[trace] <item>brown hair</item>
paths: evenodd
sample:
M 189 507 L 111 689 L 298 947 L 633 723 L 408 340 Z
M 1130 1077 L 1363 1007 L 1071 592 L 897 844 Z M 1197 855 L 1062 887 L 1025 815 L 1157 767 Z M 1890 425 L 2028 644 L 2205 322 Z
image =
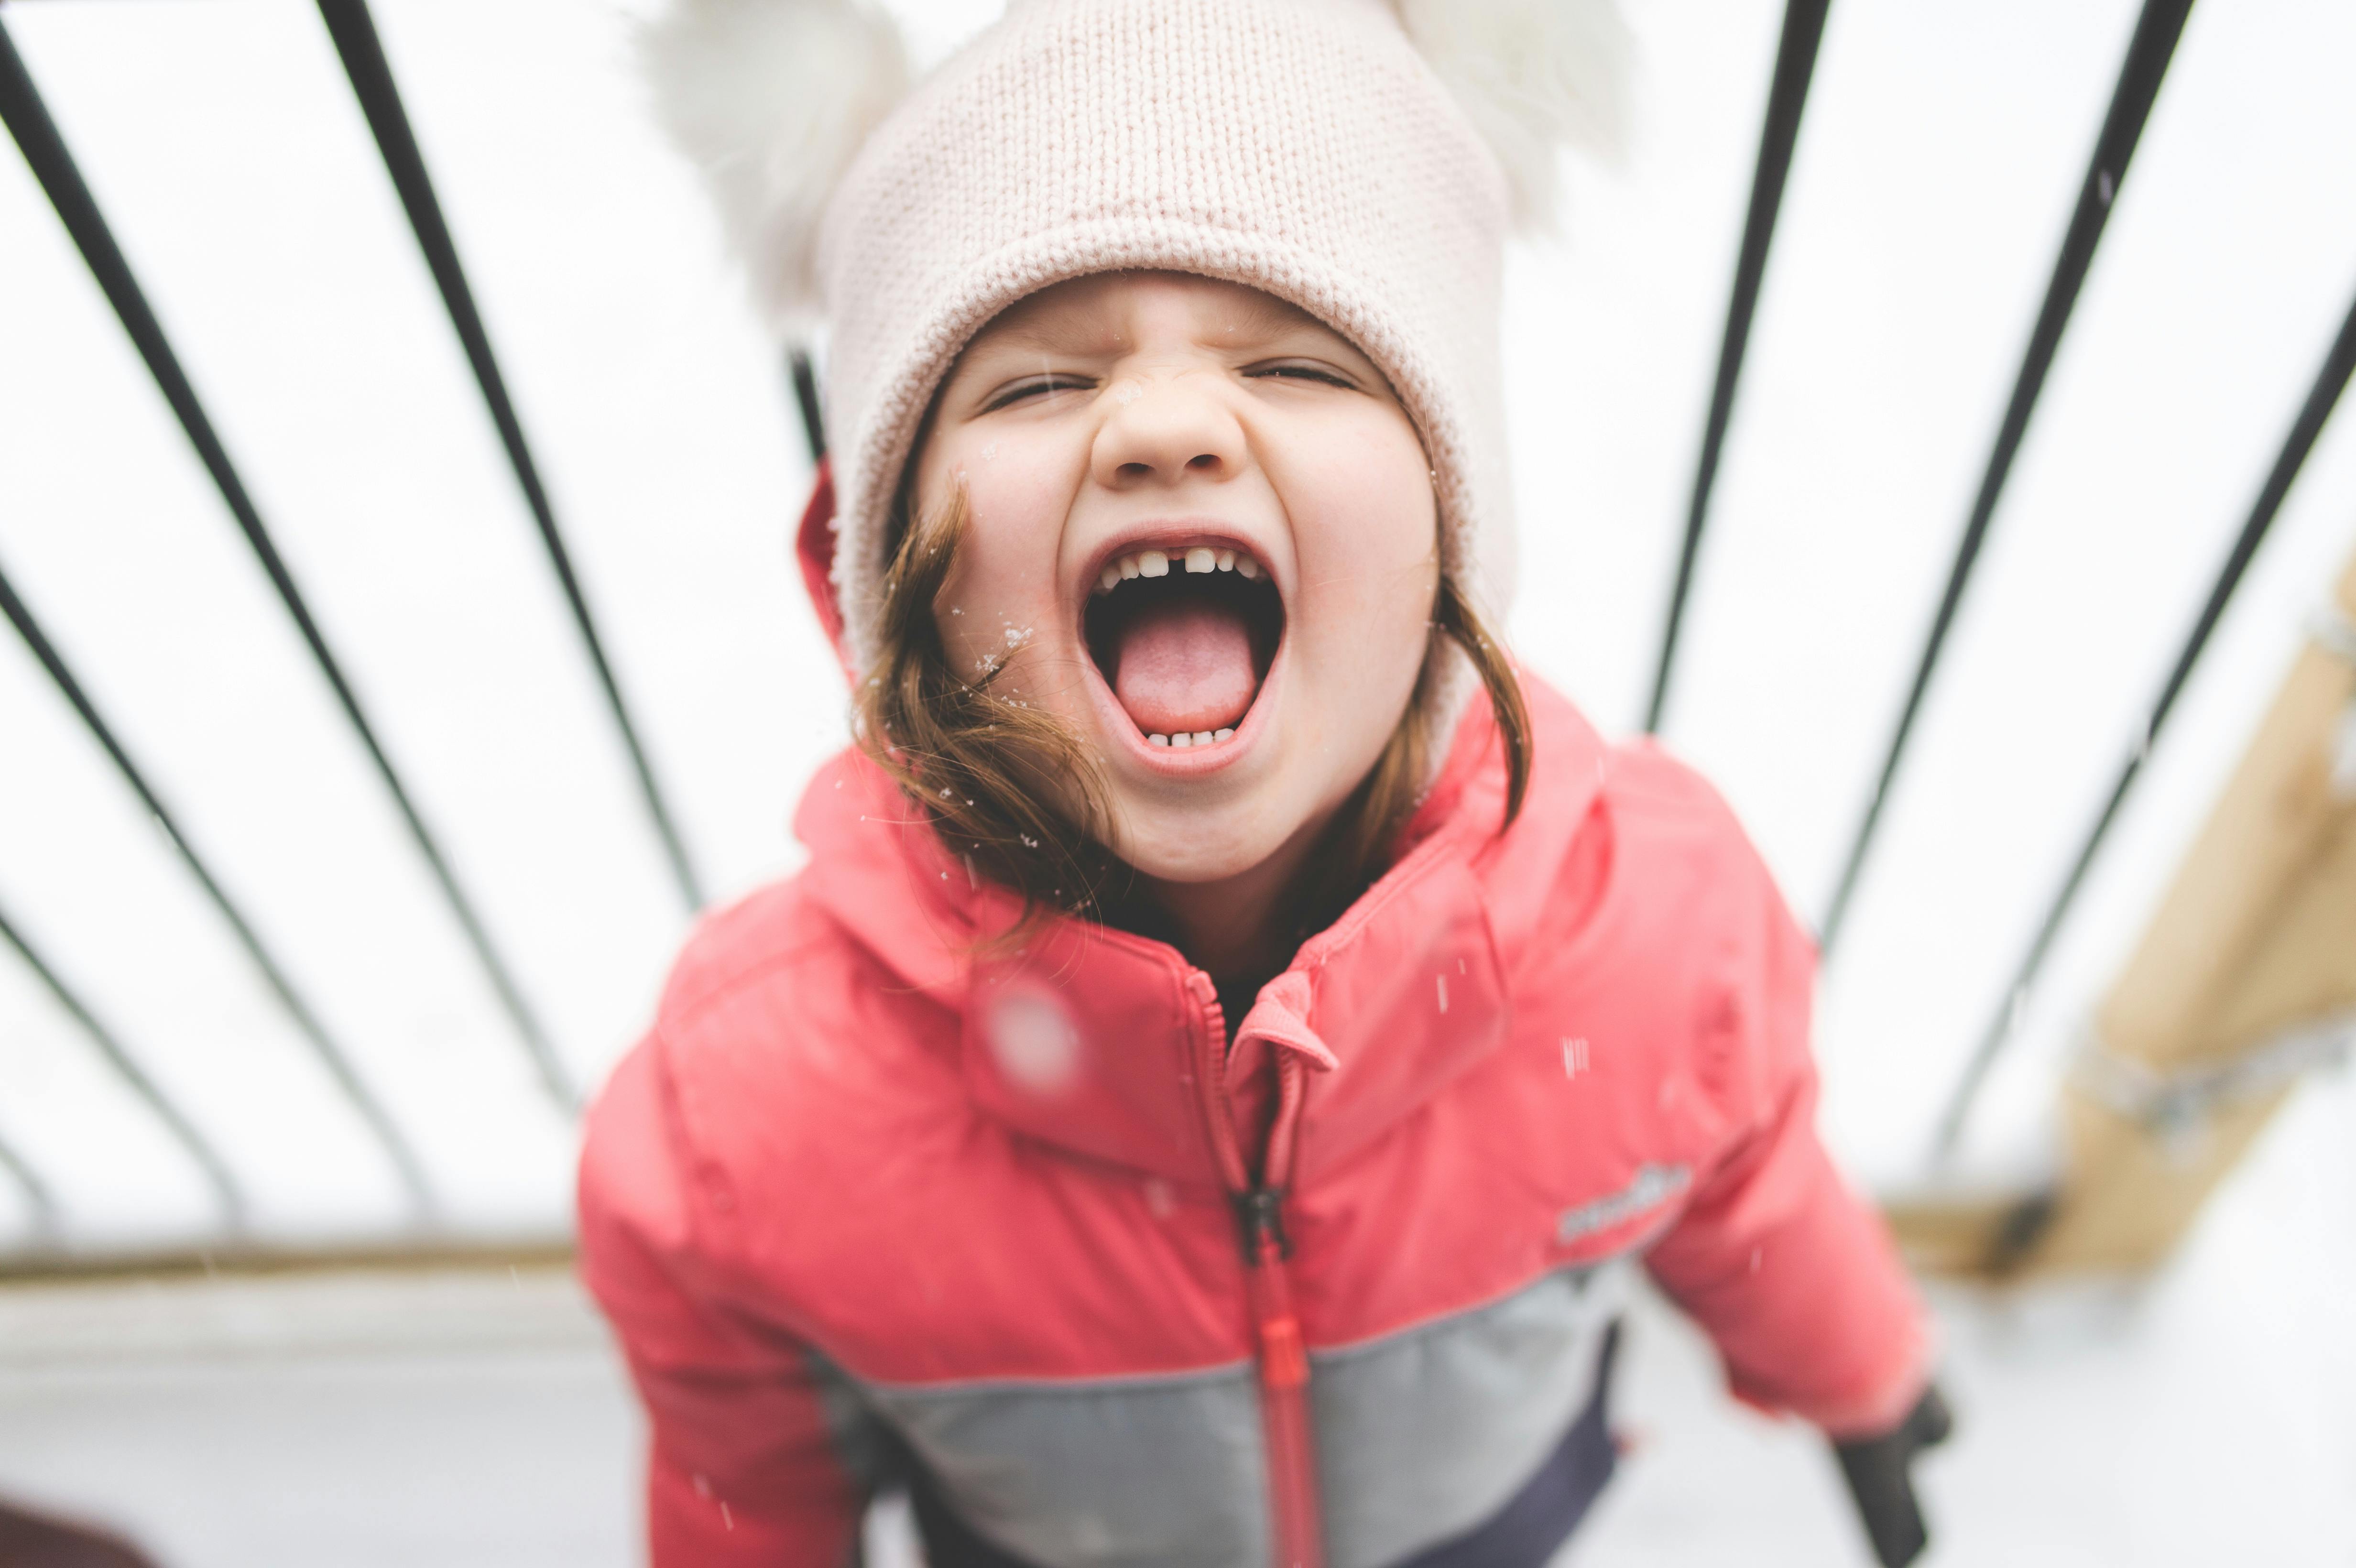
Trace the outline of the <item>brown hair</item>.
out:
M 1131 872 L 1109 849 L 1112 813 L 1099 760 L 1061 720 L 992 690 L 1007 666 L 1001 663 L 969 684 L 951 669 L 934 613 L 968 522 L 961 489 L 930 517 L 913 527 L 905 497 L 881 598 L 879 661 L 856 696 L 854 728 L 862 749 L 890 773 L 969 869 L 1023 895 L 1026 916 L 1010 935 L 1020 935 L 1049 909 L 1095 919 L 1117 918 L 1131 901 Z M 1428 658 L 1424 674 L 1383 752 L 1329 825 L 1281 914 L 1303 933 L 1331 923 L 1385 868 L 1392 842 L 1419 801 L 1429 774 L 1431 716 L 1439 697 L 1440 660 Z M 1462 650 L 1488 692 L 1505 751 L 1509 785 L 1501 832 L 1521 809 L 1532 764 L 1529 720 L 1518 682 L 1502 648 L 1467 599 L 1443 572 L 1437 588 L 1430 627 Z

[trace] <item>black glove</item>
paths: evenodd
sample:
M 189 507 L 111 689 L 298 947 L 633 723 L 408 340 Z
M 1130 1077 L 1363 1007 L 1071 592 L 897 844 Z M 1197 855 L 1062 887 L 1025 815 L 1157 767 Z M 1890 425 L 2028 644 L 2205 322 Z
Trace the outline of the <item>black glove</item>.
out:
M 1927 1389 L 1907 1417 L 1893 1430 L 1878 1437 L 1835 1443 L 1836 1453 L 1879 1561 L 1888 1568 L 1901 1568 L 1912 1562 L 1927 1544 L 1927 1532 L 1911 1481 L 1910 1467 L 1918 1451 L 1943 1443 L 1950 1435 L 1954 1421 L 1935 1384 Z

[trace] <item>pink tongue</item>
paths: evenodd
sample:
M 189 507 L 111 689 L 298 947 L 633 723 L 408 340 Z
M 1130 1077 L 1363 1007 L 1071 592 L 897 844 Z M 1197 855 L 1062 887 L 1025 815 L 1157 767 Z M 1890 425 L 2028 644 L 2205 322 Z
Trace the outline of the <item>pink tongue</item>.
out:
M 1195 599 L 1179 599 L 1143 608 L 1129 622 L 1117 646 L 1114 690 L 1123 708 L 1144 732 L 1172 734 L 1210 731 L 1237 724 L 1252 703 L 1257 683 L 1248 634 L 1242 616 L 1230 608 Z

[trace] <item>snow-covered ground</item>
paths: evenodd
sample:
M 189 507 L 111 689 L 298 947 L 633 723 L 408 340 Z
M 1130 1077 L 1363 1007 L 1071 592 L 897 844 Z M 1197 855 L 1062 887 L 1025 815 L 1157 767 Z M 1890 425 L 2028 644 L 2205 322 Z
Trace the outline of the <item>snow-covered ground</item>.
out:
M 315 10 L 301 0 L 89 0 L 0 12 L 384 741 L 575 1077 L 592 1083 L 630 1041 L 686 923 L 513 482 Z M 1827 1136 L 1864 1180 L 1912 1182 L 1938 1106 L 2117 767 L 2356 288 L 2356 8 L 2294 0 L 2196 8 L 2035 419 L 1820 1004 Z M 1728 790 L 1806 918 L 1820 916 L 1927 624 L 2137 9 L 2132 0 L 1841 1 L 1826 32 L 1720 478 L 1666 735 Z M 385 44 L 612 656 L 707 885 L 725 896 L 798 862 L 785 823 L 801 780 L 844 736 L 840 682 L 802 605 L 785 543 L 809 480 L 790 399 L 690 177 L 647 125 L 626 64 L 631 5 L 584 0 L 378 0 Z M 348 727 L 22 162 L 0 153 L 0 565 L 425 1161 L 455 1225 L 481 1233 L 561 1233 L 573 1146 Z M 2123 1315 L 2090 1301 L 1950 1315 L 1964 1438 L 1927 1468 L 1955 1563 L 2350 1562 L 2356 1381 L 2343 1328 L 2356 1224 L 2356 1114 L 2345 1082 L 2307 1090 L 2163 1282 Z M 546 1299 L 546 1346 L 10 1360 L 0 1381 L 0 1486 L 88 1501 L 189 1563 L 623 1561 L 630 1419 L 612 1368 L 573 1304 Z M 1642 716 L 1779 26 L 1771 0 L 1627 0 L 1640 44 L 1639 124 L 1622 167 L 1569 169 L 1567 234 L 1513 258 L 1507 339 L 1524 568 L 1509 625 L 1518 654 L 1617 731 Z M 408 1223 L 392 1175 L 143 812 L 16 639 L 0 634 L 0 905 L 230 1160 L 271 1242 L 396 1239 Z M 2158 750 L 1995 1083 L 1969 1154 L 1981 1176 L 2034 1166 L 2074 1027 L 2124 955 L 2356 538 L 2356 415 L 2330 424 Z M 1837 1561 L 1854 1547 L 1813 1446 L 1717 1405 L 1695 1346 L 1647 1319 L 1627 1420 L 1653 1434 L 1585 1548 L 1588 1562 Z M 219 1243 L 199 1176 L 27 970 L 0 950 L 0 1138 L 42 1175 L 78 1250 Z M 922 55 L 937 56 L 995 6 L 904 0 Z M 28 1243 L 31 1210 L 0 1179 L 0 1250 Z

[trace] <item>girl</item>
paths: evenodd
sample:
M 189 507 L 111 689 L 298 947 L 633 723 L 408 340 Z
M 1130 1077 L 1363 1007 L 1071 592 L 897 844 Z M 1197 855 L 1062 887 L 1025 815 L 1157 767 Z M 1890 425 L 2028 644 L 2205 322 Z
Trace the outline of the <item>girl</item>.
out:
M 1330 0 L 1029 0 L 910 94 L 888 29 L 847 1 L 698 0 L 650 36 L 669 119 L 706 165 L 771 303 L 824 313 L 829 422 L 844 440 L 802 526 L 805 572 L 854 686 L 856 745 L 819 772 L 797 816 L 809 868 L 705 922 L 591 1119 L 580 1184 L 584 1273 L 620 1335 L 652 1420 L 650 1525 L 659 1565 L 846 1563 L 873 1495 L 906 1488 L 935 1564 L 1537 1564 L 1566 1540 L 1613 1465 L 1603 1410 L 1622 1292 L 1640 1264 L 1715 1337 L 1739 1395 L 1859 1440 L 1898 1432 L 1926 1388 L 1921 1309 L 1875 1219 L 1837 1179 L 1812 1132 L 1808 947 L 1722 803 L 1649 745 L 1609 748 L 1569 704 L 1507 662 L 1476 610 L 1511 586 L 1496 365 L 1499 254 L 1510 216 L 1550 181 L 1550 135 L 1608 105 L 1609 16 L 1580 7 Z

